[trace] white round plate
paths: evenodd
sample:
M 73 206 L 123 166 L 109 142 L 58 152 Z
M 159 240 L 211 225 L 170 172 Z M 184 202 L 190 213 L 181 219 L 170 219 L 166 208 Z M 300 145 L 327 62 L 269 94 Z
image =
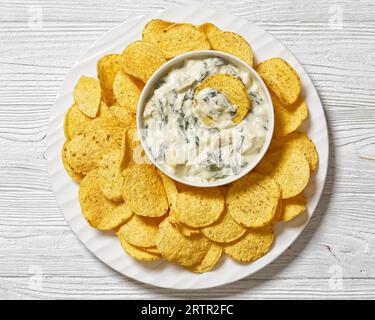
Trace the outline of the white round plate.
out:
M 189 6 L 166 10 L 161 12 L 128 20 L 104 35 L 83 55 L 78 63 L 70 70 L 62 84 L 56 102 L 52 108 L 47 138 L 47 148 L 48 168 L 51 179 L 51 184 L 57 201 L 69 225 L 79 238 L 92 253 L 110 267 L 129 277 L 154 286 L 176 289 L 195 289 L 208 288 L 223 285 L 241 279 L 258 271 L 273 261 L 289 247 L 301 233 L 311 217 L 318 203 L 323 189 L 328 166 L 328 133 L 324 111 L 318 95 L 314 86 L 309 77 L 301 65 L 291 53 L 281 43 L 268 33 L 252 23 L 237 16 L 209 9 Z M 61 158 L 61 151 L 65 139 L 63 127 L 64 115 L 73 102 L 73 89 L 81 75 L 96 77 L 96 64 L 100 57 L 109 53 L 121 53 L 130 42 L 141 39 L 141 32 L 146 22 L 154 18 L 180 22 L 190 22 L 198 25 L 205 22 L 212 22 L 222 29 L 239 33 L 250 43 L 254 51 L 257 62 L 273 57 L 282 57 L 292 65 L 301 77 L 304 97 L 309 107 L 309 119 L 301 130 L 307 132 L 316 145 L 319 156 L 319 165 L 305 192 L 308 202 L 306 213 L 287 223 L 278 223 L 275 228 L 276 240 L 270 252 L 255 262 L 248 264 L 239 264 L 228 258 L 222 259 L 221 263 L 211 272 L 200 274 L 191 273 L 175 265 L 162 261 L 147 263 L 139 263 L 124 253 L 116 236 L 111 233 L 107 233 L 96 230 L 89 226 L 82 215 L 78 199 L 78 185 L 68 175 L 64 169 Z

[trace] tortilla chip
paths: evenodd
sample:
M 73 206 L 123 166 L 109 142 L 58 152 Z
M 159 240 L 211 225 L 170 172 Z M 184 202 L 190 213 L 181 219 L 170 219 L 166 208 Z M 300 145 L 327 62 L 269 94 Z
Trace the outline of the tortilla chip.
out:
M 300 97 L 302 88 L 301 81 L 298 75 L 294 69 L 284 60 L 280 58 L 272 58 L 261 63 L 256 66 L 256 70 L 272 93 L 279 99 L 281 103 L 287 106 L 294 104 L 298 99 Z
M 187 237 L 181 234 L 175 221 L 170 217 L 168 217 L 160 224 L 157 239 L 157 247 L 162 257 L 169 261 L 174 262 L 187 267 L 198 263 L 205 257 L 210 247 L 211 242 L 201 234 L 191 237 Z
M 224 247 L 224 252 L 233 259 L 239 262 L 249 262 L 254 261 L 265 255 L 270 249 L 274 240 L 274 236 L 272 226 L 268 226 L 263 228 L 249 229 L 245 235 L 241 238 L 233 243 L 229 244 Z
M 162 182 L 155 169 L 152 165 L 136 165 L 127 169 L 125 177 L 125 181 L 123 191 L 124 200 L 133 212 L 142 216 L 151 217 L 159 217 L 165 214 L 169 208 L 167 199 Z
M 271 224 L 274 217 L 279 200 L 281 195 L 281 191 L 277 183 L 270 177 L 259 174 L 255 172 L 251 172 L 242 178 L 234 182 L 230 188 L 229 188 L 226 201 L 229 214 L 238 223 L 245 227 L 258 228 Z
M 124 61 L 123 67 L 126 73 L 140 80 L 145 83 L 154 73 L 158 68 L 166 62 L 165 58 L 162 53 L 157 47 L 150 43 L 142 41 L 137 41 L 132 43 L 125 49 L 123 53 Z
M 204 33 L 197 27 L 191 24 L 187 23 L 183 23 L 179 24 L 173 24 L 168 27 L 164 30 L 157 43 L 158 46 L 161 50 L 166 58 L 172 58 L 181 54 L 192 51 L 197 50 L 209 50 L 211 47 Z
M 224 205 L 225 200 L 222 194 L 218 188 L 199 188 L 186 186 L 184 191 L 177 194 L 175 211 L 177 219 L 184 224 L 193 228 L 208 226 L 218 220 L 224 209 Z
M 81 112 L 87 116 L 93 118 L 95 118 L 98 112 L 101 99 L 101 90 L 100 86 L 98 82 L 95 78 L 82 76 L 75 87 L 73 93 L 75 103 Z
M 116 75 L 118 71 L 122 70 L 124 62 L 124 58 L 123 58 L 122 54 L 109 54 L 104 56 L 98 61 L 97 66 L 97 72 L 100 85 L 102 89 L 103 97 L 105 101 L 108 105 L 113 105 L 116 101 L 113 92 L 113 83 Z

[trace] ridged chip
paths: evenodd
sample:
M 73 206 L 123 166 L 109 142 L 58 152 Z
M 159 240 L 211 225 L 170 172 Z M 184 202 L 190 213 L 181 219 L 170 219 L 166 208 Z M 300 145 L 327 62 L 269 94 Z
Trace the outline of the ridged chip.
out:
M 122 226 L 118 232 L 127 242 L 135 246 L 144 248 L 156 246 L 156 239 L 159 228 L 159 224 L 163 219 L 163 217 L 159 218 L 152 218 L 133 215 L 131 219 L 126 223 Z
M 171 207 L 170 209 L 169 216 L 175 220 L 175 224 L 178 228 L 181 234 L 182 234 L 187 237 L 195 236 L 196 235 L 201 234 L 201 230 L 198 228 L 193 228 L 186 225 L 177 220 L 176 214 L 174 210 Z
M 279 185 L 281 189 L 283 199 L 290 198 L 302 192 L 309 180 L 310 174 L 310 169 L 309 164 L 302 152 L 297 147 L 285 146 L 271 150 L 264 157 L 256 167 L 255 171 L 273 178 Z
M 67 146 L 67 145 L 69 141 L 66 141 L 63 146 L 62 153 L 62 160 L 64 167 L 66 171 L 73 180 L 79 183 L 81 182 L 81 181 L 84 177 L 85 176 L 73 170 L 69 164 L 66 158 Z
M 176 213 L 176 218 L 181 222 L 188 226 L 195 228 L 207 226 L 218 220 L 224 209 L 225 201 L 224 197 L 218 188 L 215 187 L 211 188 L 204 188 L 188 187 L 186 186 L 184 191 L 177 194 L 175 211 Z
M 103 221 L 103 224 L 106 224 L 108 228 L 113 229 L 117 228 L 118 227 L 123 223 L 129 220 L 133 215 L 133 213 L 128 207 L 125 203 L 118 203 L 117 207 L 112 211 L 111 215 L 106 215 L 105 218 L 107 218 L 107 221 Z
M 136 165 L 127 169 L 125 177 L 125 181 L 123 191 L 123 197 L 125 202 L 134 213 L 144 216 L 151 217 L 159 217 L 165 214 L 169 208 L 167 199 L 162 182 L 154 167 L 150 165 L 145 164 L 141 165 Z
M 136 164 L 152 164 L 145 154 L 145 153 L 140 143 L 135 126 L 131 126 L 126 129 L 126 131 L 122 141 L 122 157 L 121 166 L 122 174 L 125 175 L 125 170 L 130 167 Z
M 123 107 L 129 110 L 135 114 L 137 110 L 137 106 L 139 98 L 141 94 L 141 91 L 137 85 L 130 76 L 120 70 L 117 74 L 113 83 L 113 92 L 116 99 L 119 104 Z
M 309 137 L 305 133 L 299 132 L 294 132 L 284 137 L 273 139 L 270 149 L 275 148 L 282 146 L 286 146 L 288 148 L 297 149 L 301 151 L 304 155 L 309 163 L 312 172 L 315 170 L 318 164 L 319 160 L 317 151 L 315 145 Z
M 196 88 L 195 93 L 195 97 L 202 90 L 206 88 L 214 89 L 225 95 L 229 101 L 232 105 L 237 107 L 236 114 L 232 119 L 233 123 L 238 123 L 242 121 L 248 113 L 248 112 L 251 107 L 251 102 L 248 95 L 245 87 L 243 83 L 237 78 L 231 75 L 227 74 L 220 74 L 220 73 L 208 77 L 200 84 Z M 212 119 L 208 117 L 205 117 L 204 122 L 210 126 L 212 122 Z
M 282 198 L 280 198 L 278 203 L 274 217 L 271 223 L 274 224 L 281 220 L 281 218 L 283 210 L 283 202 Z M 286 198 L 285 200 L 287 200 Z
M 82 76 L 75 87 L 73 93 L 75 103 L 81 112 L 87 116 L 93 118 L 95 118 L 98 112 L 101 99 L 101 89 L 98 81 L 94 78 L 90 77 Z
M 144 250 L 148 252 L 160 255 L 160 254 L 156 246 L 151 246 L 153 247 L 141 248 Z
M 265 255 L 270 249 L 273 243 L 274 239 L 274 234 L 271 225 L 263 228 L 249 229 L 245 235 L 238 240 L 224 247 L 225 254 L 229 256 L 233 259 L 237 261 L 242 263 L 254 261 Z
M 77 135 L 81 134 L 87 126 L 92 120 L 93 119 L 89 117 L 82 113 L 79 109 L 76 104 L 73 104 L 67 112 L 65 116 L 64 127 L 64 132 L 67 139 L 71 139 L 75 137 Z
M 104 98 L 105 102 L 109 105 L 113 105 L 116 101 L 113 92 L 113 83 L 116 75 L 118 71 L 122 70 L 124 62 L 124 58 L 122 54 L 110 54 L 103 57 L 98 61 L 97 66 L 97 71 L 98 77 Z
M 197 27 L 191 24 L 187 23 L 177 23 L 171 25 L 164 30 L 157 43 L 157 45 L 161 50 L 166 58 L 172 58 L 181 54 L 192 51 L 197 50 L 207 50 L 211 49 L 210 43 L 208 41 L 205 34 Z
M 104 155 L 103 158 L 99 161 L 98 170 L 98 182 L 101 190 L 106 198 L 113 201 L 122 201 L 122 193 L 123 189 L 124 179 L 123 175 L 121 174 L 120 165 L 122 153 L 120 149 L 116 149 Z
M 303 193 L 301 193 L 289 199 L 284 199 L 283 202 L 283 208 L 282 213 L 280 219 L 280 221 L 290 221 L 304 211 L 305 211 L 306 207 L 306 199 Z
M 207 227 L 202 228 L 201 231 L 207 238 L 213 241 L 220 243 L 228 243 L 236 240 L 242 236 L 246 232 L 246 228 L 243 227 L 234 220 L 228 212 L 226 209 L 217 222 Z
M 94 119 L 81 135 L 79 135 L 70 140 L 66 147 L 66 160 L 70 167 L 76 172 L 85 175 L 92 170 L 97 168 L 100 160 L 107 153 L 119 147 L 116 137 L 117 133 L 111 130 L 115 128 L 106 127 L 105 125 L 107 122 L 100 119 Z M 100 120 L 100 126 L 96 121 L 96 120 Z
M 272 58 L 261 63 L 256 66 L 256 70 L 263 80 L 267 86 L 272 92 L 284 105 L 289 106 L 295 103 L 300 96 L 302 88 L 301 82 L 299 77 L 295 70 L 284 60 L 280 58 Z
M 146 83 L 147 81 L 158 68 L 166 62 L 166 60 L 161 51 L 154 45 L 150 43 L 142 41 L 137 41 L 132 43 L 125 49 L 123 53 L 124 61 L 123 67 L 125 72 L 130 75 Z
M 213 50 L 222 51 L 233 55 L 239 58 L 249 65 L 249 66 L 253 66 L 253 51 L 249 43 L 240 35 L 236 33 L 232 32 L 225 31 L 215 30 L 211 26 L 206 34 L 210 44 Z
M 136 131 L 135 127 L 130 127 L 126 129 L 125 128 L 123 135 L 122 143 L 121 147 L 122 153 L 122 157 L 120 165 L 120 169 L 122 174 L 125 175 L 125 170 L 131 166 L 135 163 L 133 159 L 133 149 L 134 145 L 133 141 L 133 137 Z
M 273 106 L 274 110 L 274 116 L 275 120 L 274 125 L 274 136 L 281 137 L 285 136 L 298 129 L 303 122 L 308 116 L 308 109 L 305 100 L 298 101 L 295 107 L 291 108 L 286 107 L 281 104 L 276 98 L 272 97 Z
M 178 192 L 175 182 L 170 178 L 160 171 L 158 169 L 158 173 L 162 181 L 165 191 L 166 195 L 168 199 L 169 207 L 171 208 L 175 208 L 176 206 L 176 200 Z
M 98 182 L 98 174 L 97 170 L 93 170 L 81 181 L 78 198 L 81 206 L 82 212 L 89 224 L 94 227 L 101 230 L 110 230 L 116 227 L 131 217 L 132 213 L 124 204 L 119 204 L 109 200 L 104 196 L 99 187 Z
M 211 35 L 217 32 L 222 32 L 222 30 L 212 23 L 208 22 L 207 23 L 201 24 L 199 27 L 200 30 L 204 32 L 208 40 L 209 40 L 210 35 Z
M 246 227 L 256 228 L 263 227 L 270 224 L 274 217 L 281 194 L 278 184 L 271 178 L 254 172 L 251 172 L 242 178 L 234 182 L 229 189 L 226 200 L 228 211 L 232 218 L 238 223 Z
M 144 27 L 142 34 L 142 40 L 148 42 L 155 44 L 157 44 L 158 41 L 166 28 L 173 24 L 172 22 L 167 21 L 159 19 L 153 19 L 148 22 Z
M 107 137 L 109 140 L 113 140 L 119 145 L 121 145 L 123 134 L 124 127 L 122 123 L 115 118 L 108 107 L 102 110 L 101 111 L 101 116 L 93 120 L 84 130 L 83 134 L 90 132 L 96 132 L 100 130 L 105 130 L 109 136 Z
M 118 238 L 119 236 L 120 243 L 124 251 L 130 256 L 135 259 L 139 261 L 146 262 L 156 261 L 156 260 L 160 259 L 160 255 L 156 253 L 151 252 L 142 248 L 138 248 L 138 247 L 132 245 L 125 240 L 121 234 L 119 234 Z
M 120 123 L 122 127 L 128 127 L 135 126 L 136 124 L 136 119 L 135 114 L 130 111 L 126 108 L 124 108 L 117 104 L 110 106 L 110 110 L 112 117 Z
M 94 119 L 87 116 L 80 111 L 77 105 L 73 104 L 67 112 L 65 116 L 64 125 L 64 132 L 67 139 L 72 139 L 76 136 L 83 133 L 85 130 L 91 123 Z M 105 103 L 106 102 L 101 101 L 98 112 L 96 118 L 100 117 L 105 118 L 111 117 L 111 112 L 109 108 Z
M 208 272 L 208 271 L 212 270 L 220 259 L 222 255 L 223 250 L 221 246 L 215 243 L 211 243 L 210 247 L 207 253 L 203 259 L 198 263 L 194 265 L 187 268 L 190 271 L 198 273 Z
M 160 224 L 157 239 L 157 247 L 162 257 L 169 261 L 174 262 L 186 267 L 191 266 L 199 262 L 204 258 L 208 251 L 211 243 L 212 242 L 200 234 L 191 237 L 187 237 L 180 233 L 177 223 L 170 217 L 168 217 Z

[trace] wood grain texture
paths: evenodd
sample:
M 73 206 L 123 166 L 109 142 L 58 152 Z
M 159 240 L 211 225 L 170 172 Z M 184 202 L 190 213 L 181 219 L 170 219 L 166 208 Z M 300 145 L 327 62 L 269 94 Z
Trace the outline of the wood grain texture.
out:
M 119 23 L 134 16 L 177 5 L 192 3 L 185 1 L 134 0 L 130 1 L 59 1 L 15 0 L 0 2 L 0 298 L 124 298 L 128 299 L 145 298 L 252 298 L 256 299 L 277 298 L 375 298 L 375 63 L 375 5 L 372 0 L 322 1 L 295 0 L 257 1 L 244 0 L 224 1 L 199 1 L 204 5 L 225 9 L 254 22 L 281 40 L 297 57 L 311 76 L 321 96 L 329 123 L 331 155 L 327 181 L 322 199 L 314 216 L 303 233 L 288 251 L 273 263 L 253 276 L 229 285 L 213 289 L 193 292 L 165 290 L 151 287 L 126 278 L 107 267 L 90 254 L 70 230 L 57 206 L 49 184 L 45 154 L 45 139 L 49 113 L 59 87 L 69 69 L 94 40 Z M 342 29 L 332 24 L 332 16 L 341 10 L 343 15 Z M 32 18 L 42 11 L 43 26 L 38 27 Z M 342 282 L 334 280 L 342 273 Z

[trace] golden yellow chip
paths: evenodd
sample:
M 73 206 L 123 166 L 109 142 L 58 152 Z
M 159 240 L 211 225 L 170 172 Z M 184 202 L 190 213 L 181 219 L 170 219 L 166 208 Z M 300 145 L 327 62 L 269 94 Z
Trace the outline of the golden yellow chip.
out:
M 144 27 L 142 34 L 142 40 L 148 42 L 155 44 L 157 44 L 158 41 L 166 28 L 173 24 L 172 22 L 166 21 L 159 19 L 154 19 L 150 21 L 149 21 Z
M 205 23 L 199 26 L 199 29 L 204 32 L 208 40 L 209 40 L 209 36 L 213 34 L 214 33 L 218 32 L 222 32 L 222 30 L 217 27 L 217 26 L 213 24 L 208 22 L 209 23 Z
M 278 222 L 279 221 L 280 221 L 282 215 L 283 207 L 283 202 L 282 198 L 280 198 L 278 203 L 274 217 L 272 221 L 272 224 L 274 224 Z
M 157 239 L 157 247 L 162 257 L 169 261 L 178 263 L 183 266 L 191 266 L 201 261 L 205 256 L 209 249 L 211 242 L 201 234 L 189 237 L 187 237 L 181 234 L 178 228 L 178 224 L 170 217 L 168 217 L 160 224 Z
M 213 241 L 220 243 L 228 243 L 236 240 L 242 236 L 247 230 L 239 224 L 235 222 L 235 221 L 228 212 L 229 211 L 225 210 L 221 217 L 213 224 L 207 227 L 202 228 L 201 231 L 207 238 Z
M 127 168 L 129 168 L 132 163 L 133 165 L 133 159 L 132 159 L 130 143 L 129 135 L 131 135 L 127 132 L 130 130 L 135 130 L 135 128 L 131 127 L 130 128 L 124 129 L 121 147 L 122 155 L 120 166 L 121 173 L 124 175 Z
M 242 263 L 247 262 L 255 261 L 267 253 L 270 249 L 274 240 L 274 236 L 272 226 L 268 226 L 263 228 L 249 229 L 245 235 L 241 238 L 233 243 L 226 245 L 224 249 L 225 254 L 229 256 L 233 259 Z
M 190 237 L 195 236 L 201 233 L 200 230 L 200 229 L 190 227 L 181 223 L 179 225 L 179 229 L 182 234 L 187 237 Z
M 175 208 L 176 206 L 176 200 L 178 192 L 175 182 L 167 176 L 160 171 L 158 169 L 158 173 L 161 179 L 163 184 L 170 208 Z
M 76 172 L 85 175 L 94 169 L 98 167 L 99 162 L 105 154 L 119 147 L 118 141 L 116 139 L 116 134 L 112 132 L 109 127 L 102 127 L 97 124 L 96 120 L 102 120 L 100 119 L 95 119 L 86 129 L 82 134 L 75 137 L 66 145 L 66 160 L 70 167 Z M 106 121 L 100 121 L 100 123 L 106 123 Z
M 64 126 L 64 130 L 65 136 L 67 139 L 71 139 L 77 135 L 81 134 L 87 126 L 92 120 L 93 119 L 89 117 L 82 113 L 77 106 L 78 105 L 73 104 L 69 110 L 67 112 L 65 116 Z
M 124 200 L 133 212 L 140 215 L 150 217 L 159 217 L 165 214 L 169 208 L 167 199 L 162 182 L 154 167 L 150 165 L 145 164 L 143 165 L 136 165 L 127 169 L 125 177 L 125 181 L 123 191 L 123 196 Z
M 225 198 L 226 196 L 230 185 L 222 185 L 224 186 L 220 186 L 218 187 L 220 191 L 223 195 Z
M 95 118 L 98 112 L 101 99 L 101 89 L 99 84 L 97 80 L 91 77 L 82 76 L 75 87 L 73 93 L 75 103 L 81 112 L 87 116 L 93 118 Z
M 282 138 L 273 139 L 272 143 L 270 147 L 271 149 L 276 147 L 276 148 L 284 145 L 289 148 L 296 149 L 300 150 L 304 155 L 309 163 L 312 172 L 316 169 L 319 160 L 317 151 L 315 146 L 311 139 L 304 133 L 300 132 L 294 132 Z
M 90 125 L 94 118 L 91 118 L 82 113 L 77 106 L 78 105 L 73 104 L 67 112 L 65 116 L 64 127 L 64 132 L 67 139 L 71 139 L 78 135 L 83 133 L 83 131 Z M 109 117 L 110 115 L 109 107 L 104 103 L 106 102 L 101 101 L 97 115 L 97 117 L 103 117 L 101 118 Z
M 249 174 L 234 182 L 228 191 L 226 202 L 229 214 L 238 223 L 246 227 L 257 228 L 265 226 L 271 223 L 274 217 L 281 194 L 278 184 L 271 178 L 251 171 Z
M 108 118 L 113 119 L 113 116 L 110 110 L 110 109 L 104 101 L 101 101 L 99 108 L 99 111 L 96 118 L 101 118 L 103 119 Z M 96 121 L 96 119 L 93 120 Z
M 137 106 L 138 102 L 141 92 L 138 87 L 136 83 L 132 79 L 132 78 L 125 73 L 121 71 L 119 71 L 116 76 L 113 85 L 113 92 L 116 99 L 119 104 L 123 107 L 129 110 L 135 114 L 137 110 Z
M 108 140 L 113 140 L 119 145 L 121 145 L 123 136 L 123 129 L 124 131 L 123 123 L 115 118 L 107 106 L 105 113 L 105 116 L 101 115 L 100 117 L 93 120 L 84 130 L 83 134 L 90 132 L 96 132 L 100 130 L 105 130 L 108 134 Z
M 151 246 L 153 247 L 141 248 L 144 250 L 148 252 L 160 255 L 160 254 L 156 246 Z
M 125 175 L 125 170 L 130 167 L 136 164 L 151 164 L 150 160 L 145 156 L 144 151 L 140 143 L 137 133 L 136 128 L 133 126 L 127 128 L 124 136 L 122 142 L 122 157 L 121 166 L 122 174 Z
M 197 50 L 208 50 L 211 48 L 210 44 L 207 39 L 205 34 L 197 27 L 191 24 L 187 23 L 183 23 L 179 24 L 173 24 L 166 28 L 161 35 L 157 43 L 158 46 L 161 50 L 166 58 L 172 58 L 181 54 L 192 51 Z
M 126 108 L 124 108 L 119 105 L 115 104 L 110 107 L 111 116 L 120 123 L 122 127 L 128 127 L 135 126 L 136 124 L 136 118 L 135 114 L 130 111 Z
M 279 99 L 281 103 L 287 106 L 294 104 L 300 96 L 302 88 L 301 82 L 299 77 L 295 70 L 290 66 L 287 62 L 280 58 L 273 58 L 263 62 L 256 66 L 256 70 L 272 93 Z
M 119 234 L 119 237 L 120 243 L 124 251 L 130 256 L 135 259 L 139 261 L 146 262 L 154 261 L 160 259 L 160 255 L 156 253 L 151 252 L 148 250 L 144 250 L 143 248 L 139 248 L 130 244 L 123 238 L 121 234 Z
M 237 78 L 231 75 L 225 74 L 216 74 L 206 78 L 202 83 L 198 85 L 195 91 L 195 97 L 197 97 L 198 93 L 202 90 L 206 88 L 210 88 L 218 91 L 226 96 L 229 101 L 233 106 L 237 107 L 236 114 L 232 119 L 233 123 L 239 123 L 244 119 L 248 112 L 251 107 L 251 102 L 248 95 L 245 87 L 243 83 Z M 213 120 L 207 116 L 203 119 L 205 123 L 210 126 Z
M 162 53 L 157 47 L 150 43 L 142 41 L 136 41 L 131 44 L 124 50 L 123 54 L 124 58 L 124 62 L 123 66 L 126 73 L 146 83 L 147 81 L 158 68 L 166 62 L 166 60 Z
M 175 211 L 177 220 L 188 226 L 195 228 L 207 226 L 218 220 L 224 209 L 225 201 L 224 197 L 218 188 L 215 187 L 211 188 L 205 188 L 187 187 L 187 185 L 183 192 L 177 194 Z
M 98 184 L 98 174 L 97 170 L 93 170 L 81 181 L 79 192 L 79 200 L 83 214 L 90 225 L 101 230 L 110 230 L 116 227 L 131 217 L 131 211 L 124 205 L 108 200 L 101 191 Z
M 145 83 L 139 79 L 136 78 L 131 76 L 131 78 L 133 81 L 137 86 L 140 91 L 142 91 L 145 85 Z
M 221 246 L 217 244 L 213 243 L 211 243 L 210 247 L 207 253 L 203 259 L 198 263 L 194 265 L 187 268 L 190 271 L 200 273 L 206 272 L 212 270 L 220 259 L 222 255 L 223 250 Z
M 125 224 L 121 227 L 118 233 L 129 243 L 135 246 L 144 248 L 148 247 L 152 247 L 156 246 L 156 239 L 159 228 L 160 223 L 163 219 L 163 217 L 159 218 L 152 218 L 133 215 L 133 217 Z
M 116 149 L 104 155 L 103 158 L 99 161 L 98 170 L 98 182 L 101 190 L 105 197 L 110 200 L 115 201 L 122 201 L 122 193 L 124 181 L 123 175 L 121 174 L 120 165 L 122 153 L 120 149 Z
M 84 177 L 85 176 L 73 170 L 70 166 L 66 158 L 67 147 L 68 141 L 66 141 L 63 146 L 62 153 L 62 161 L 65 169 L 71 178 L 75 181 L 79 183 L 81 182 L 81 181 Z
M 108 226 L 111 230 L 116 228 L 120 226 L 120 225 L 128 220 L 133 216 L 133 212 L 130 210 L 126 204 L 122 202 L 123 203 L 116 203 L 117 207 L 112 211 L 111 215 L 106 215 L 103 217 L 107 218 L 107 221 L 102 220 L 104 221 L 102 223 Z
M 290 221 L 304 211 L 305 211 L 306 207 L 306 199 L 303 193 L 298 194 L 298 195 L 288 199 L 284 199 L 283 202 L 283 208 L 282 213 L 280 219 L 280 221 Z
M 294 108 L 289 108 L 282 105 L 276 98 L 272 97 L 274 112 L 275 123 L 274 124 L 274 136 L 281 137 L 285 136 L 298 129 L 302 123 L 308 116 L 308 109 L 305 101 L 301 100 Z
M 309 180 L 310 174 L 310 169 L 309 164 L 302 152 L 298 148 L 287 146 L 277 148 L 267 153 L 255 169 L 258 172 L 272 177 L 279 185 L 281 189 L 283 199 L 290 198 L 302 192 Z
M 123 54 L 110 54 L 103 57 L 98 61 L 97 66 L 97 72 L 100 85 L 102 89 L 105 102 L 109 105 L 113 105 L 116 101 L 113 92 L 113 83 L 116 75 L 118 71 L 122 70 L 124 62 Z
M 253 52 L 251 47 L 249 43 L 240 35 L 236 33 L 232 32 L 227 32 L 216 30 L 211 26 L 206 34 L 210 44 L 213 50 L 222 51 L 233 55 L 239 58 L 249 65 L 249 66 L 253 66 Z
M 176 214 L 174 210 L 171 207 L 169 214 L 170 217 L 174 219 L 174 222 L 175 224 L 178 228 L 181 234 L 187 237 L 195 236 L 201 234 L 201 233 L 200 229 L 197 228 L 193 228 L 186 225 L 177 220 Z

